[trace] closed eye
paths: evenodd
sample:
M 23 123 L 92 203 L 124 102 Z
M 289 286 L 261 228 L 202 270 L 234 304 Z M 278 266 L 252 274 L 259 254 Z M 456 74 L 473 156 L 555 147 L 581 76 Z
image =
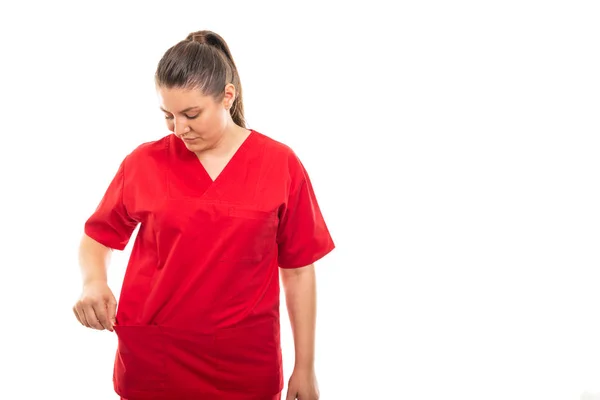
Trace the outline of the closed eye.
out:
M 194 116 L 191 116 L 185 115 L 186 118 L 191 120 L 195 119 L 200 115 L 198 114 Z M 165 119 L 170 120 L 174 119 L 173 118 L 173 116 L 169 115 L 165 115 Z

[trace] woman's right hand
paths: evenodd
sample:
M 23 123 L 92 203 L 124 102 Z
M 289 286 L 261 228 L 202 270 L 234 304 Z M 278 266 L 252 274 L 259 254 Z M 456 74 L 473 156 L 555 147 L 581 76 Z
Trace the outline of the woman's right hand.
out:
M 116 300 L 106 281 L 94 281 L 84 284 L 82 295 L 73 308 L 76 317 L 81 324 L 89 328 L 100 330 L 106 329 L 112 332 L 114 324 L 116 323 L 115 317 L 116 313 Z

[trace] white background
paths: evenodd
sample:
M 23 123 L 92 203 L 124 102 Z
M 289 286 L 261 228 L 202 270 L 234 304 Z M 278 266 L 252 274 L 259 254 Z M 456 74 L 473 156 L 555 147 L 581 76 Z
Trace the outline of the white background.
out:
M 241 74 L 248 126 L 292 146 L 307 167 L 338 249 L 317 264 L 319 301 L 316 367 L 323 399 L 487 399 L 578 399 L 600 391 L 600 122 L 600 7 L 596 1 L 492 1 L 344 2 L 197 2 L 4 2 L 0 9 L 1 74 L 0 213 L 0 399 L 116 399 L 111 382 L 116 336 L 80 327 L 70 310 L 82 290 L 76 253 L 85 220 L 94 210 L 123 157 L 137 145 L 167 135 L 154 91 L 153 72 L 164 51 L 193 31 L 209 28 L 221 34 L 230 46 Z M 125 252 L 114 254 L 109 276 L 117 297 L 133 239 Z M 293 345 L 283 306 L 286 380 L 293 364 Z

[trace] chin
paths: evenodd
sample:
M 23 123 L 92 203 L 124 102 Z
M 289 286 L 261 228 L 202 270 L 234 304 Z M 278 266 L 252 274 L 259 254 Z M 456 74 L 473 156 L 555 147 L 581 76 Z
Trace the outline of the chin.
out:
M 210 147 L 208 144 L 201 140 L 198 139 L 190 142 L 186 141 L 183 141 L 184 144 L 189 151 L 195 152 L 199 152 L 205 150 Z
M 197 149 L 205 147 L 203 144 L 204 143 L 198 143 L 198 141 L 192 142 L 188 142 L 184 141 L 185 146 L 190 149 Z

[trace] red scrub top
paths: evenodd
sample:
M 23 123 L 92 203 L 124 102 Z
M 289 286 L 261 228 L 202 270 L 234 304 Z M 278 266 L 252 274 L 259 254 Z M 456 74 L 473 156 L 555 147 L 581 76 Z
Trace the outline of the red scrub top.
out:
M 138 147 L 124 159 L 96 210 L 85 223 L 85 234 L 108 247 L 123 251 L 137 225 L 141 223 L 126 271 L 117 311 L 115 330 L 118 340 L 113 379 L 116 393 L 129 400 L 158 399 L 270 399 L 283 389 L 283 381 L 280 336 L 279 297 L 280 293 L 278 268 L 296 268 L 312 264 L 335 248 L 321 213 L 307 172 L 291 148 L 253 130 L 214 182 L 196 156 L 173 134 Z

